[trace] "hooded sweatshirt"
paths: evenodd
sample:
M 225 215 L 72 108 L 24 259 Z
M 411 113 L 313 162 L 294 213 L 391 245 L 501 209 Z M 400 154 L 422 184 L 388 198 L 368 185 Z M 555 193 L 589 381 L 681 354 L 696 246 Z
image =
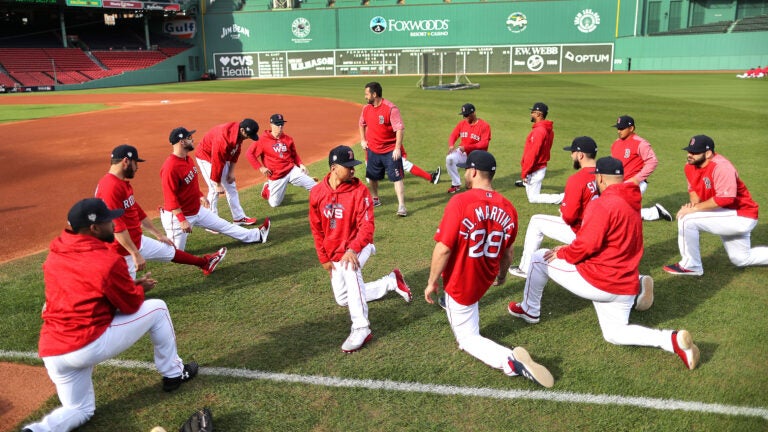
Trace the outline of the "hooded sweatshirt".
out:
M 521 178 L 525 179 L 529 175 L 542 168 L 545 168 L 550 158 L 551 149 L 554 139 L 553 122 L 548 120 L 542 120 L 534 123 L 526 141 L 521 162 Z
M 240 126 L 238 122 L 230 122 L 215 127 L 205 134 L 196 151 L 196 158 L 211 163 L 211 180 L 217 183 L 221 183 L 222 172 L 227 162 L 235 163 L 238 161 L 241 150 L 242 140 L 240 136 Z

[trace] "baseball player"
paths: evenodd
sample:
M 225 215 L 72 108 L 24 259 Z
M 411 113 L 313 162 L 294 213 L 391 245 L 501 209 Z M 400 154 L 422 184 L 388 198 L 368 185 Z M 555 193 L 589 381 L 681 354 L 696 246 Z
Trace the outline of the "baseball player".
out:
M 401 217 L 407 216 L 403 177 L 402 148 L 403 144 L 404 128 L 399 108 L 391 102 L 383 98 L 383 91 L 381 85 L 377 82 L 371 82 L 365 85 L 364 97 L 367 103 L 363 108 L 359 120 L 359 127 L 362 147 L 367 153 L 366 177 L 369 181 L 372 197 L 375 205 L 380 205 L 378 193 L 378 182 L 384 178 L 385 173 L 393 184 L 398 201 L 398 209 L 396 214 Z
M 218 196 L 225 193 L 233 218 L 233 223 L 240 225 L 253 225 L 258 221 L 254 218 L 247 217 L 240 203 L 239 195 L 235 181 L 235 168 L 239 158 L 243 141 L 247 138 L 258 141 L 258 134 L 259 126 L 253 119 L 247 118 L 239 123 L 233 122 L 218 125 L 205 134 L 196 153 L 197 164 L 200 168 L 202 177 L 208 186 L 208 200 L 212 214 L 218 214 Z
M 403 145 L 402 148 L 402 158 L 401 156 L 404 171 L 421 178 L 433 184 L 438 184 L 441 173 L 441 168 L 438 166 L 435 171 L 429 172 L 424 170 L 407 159 L 407 154 Z M 380 201 L 376 200 L 379 204 L 380 206 Z
M 496 159 L 483 149 L 470 152 L 466 161 L 458 164 L 460 168 L 466 168 L 464 175 L 467 191 L 452 197 L 446 207 L 434 238 L 436 243 L 432 256 L 429 278 L 424 293 L 425 301 L 434 305 L 432 295 L 438 292 L 438 281 L 442 275 L 445 292 L 444 298 L 447 316 L 459 348 L 493 368 L 502 370 L 508 376 L 521 375 L 545 387 L 552 387 L 554 380 L 552 375 L 545 367 L 534 362 L 523 346 L 510 349 L 480 335 L 478 303 L 496 278 L 504 278 L 512 257 L 513 245 L 518 230 L 516 209 L 509 201 L 493 189 L 492 180 L 496 170 Z
M 491 129 L 487 122 L 477 117 L 475 107 L 472 103 L 467 103 L 462 106 L 459 114 L 463 116 L 463 120 L 458 123 L 448 138 L 448 152 L 446 156 L 446 169 L 451 179 L 451 186 L 448 190 L 449 195 L 460 191 L 461 181 L 457 164 L 466 162 L 467 155 L 476 150 L 488 150 L 490 139 L 491 141 Z M 459 145 L 455 146 L 457 139 L 460 139 Z
M 253 167 L 268 178 L 262 189 L 261 196 L 266 199 L 271 207 L 277 207 L 282 203 L 288 183 L 310 190 L 318 183 L 312 178 L 308 176 L 308 171 L 297 152 L 293 138 L 283 132 L 286 121 L 282 114 L 273 114 L 270 119 L 270 130 L 263 133 L 261 139 L 253 142 L 246 152 L 247 159 Z
M 525 187 L 529 203 L 540 203 L 561 204 L 563 194 L 541 194 L 541 188 L 554 139 L 553 122 L 546 119 L 548 112 L 548 106 L 541 102 L 536 102 L 530 110 L 530 120 L 533 124 L 532 129 L 526 139 L 521 162 L 521 178 L 516 185 Z
M 698 135 L 691 138 L 688 146 L 683 149 L 688 152 L 685 173 L 688 183 L 689 202 L 683 205 L 676 215 L 678 224 L 678 242 L 681 258 L 680 262 L 663 267 L 666 272 L 676 275 L 700 276 L 704 273 L 699 246 L 699 235 L 701 231 L 720 236 L 730 261 L 738 267 L 758 265 L 768 265 L 768 246 L 751 247 L 750 236 L 758 221 L 758 204 L 753 201 L 749 192 L 732 163 L 720 154 L 715 153 L 715 142 L 707 135 Z
M 657 347 L 677 354 L 688 369 L 694 369 L 699 359 L 699 351 L 688 331 L 660 330 L 629 324 L 629 316 L 634 303 L 652 302 L 652 292 L 640 291 L 638 267 L 643 253 L 642 221 L 639 212 L 642 197 L 638 185 L 624 181 L 624 169 L 621 161 L 612 157 L 605 157 L 597 160 L 595 172 L 600 197 L 592 201 L 586 209 L 582 225 L 575 238 L 569 245 L 558 246 L 553 249 L 539 249 L 533 256 L 521 303 L 511 302 L 507 311 L 513 316 L 534 324 L 540 321 L 541 299 L 546 282 L 551 279 L 575 295 L 593 302 L 604 339 L 614 345 L 632 345 Z
M 658 164 L 658 160 L 648 141 L 634 133 L 635 129 L 635 122 L 632 117 L 625 115 L 618 118 L 616 124 L 612 126 L 617 129 L 618 139 L 612 144 L 611 151 L 612 157 L 621 160 L 625 169 L 625 181 L 630 181 L 638 185 L 642 195 L 647 189 L 647 179 L 653 172 Z M 663 219 L 669 221 L 673 220 L 671 215 L 661 204 L 657 203 L 653 207 L 641 208 L 641 219 L 649 221 Z
M 198 171 L 188 154 L 194 150 L 193 137 L 194 130 L 190 131 L 182 127 L 178 127 L 171 132 L 169 140 L 173 147 L 172 154 L 165 160 L 160 173 L 164 199 L 164 203 L 161 209 L 161 221 L 168 237 L 172 239 L 176 247 L 181 250 L 185 248 L 187 237 L 192 231 L 192 226 L 198 226 L 218 232 L 247 243 L 266 243 L 271 224 L 269 218 L 265 218 L 264 223 L 257 229 L 250 230 L 221 218 L 209 209 L 210 205 L 200 189 L 197 178 Z
M 400 271 L 396 268 L 388 275 L 376 281 L 364 283 L 361 270 L 375 250 L 373 242 L 374 228 L 374 212 L 370 193 L 363 183 L 355 177 L 354 167 L 362 163 L 354 158 L 352 148 L 345 146 L 337 146 L 329 152 L 330 171 L 320 183 L 310 191 L 309 204 L 309 220 L 317 256 L 324 269 L 328 271 L 336 301 L 339 305 L 348 307 L 352 323 L 350 335 L 341 346 L 342 351 L 349 353 L 358 350 L 372 338 L 368 316 L 367 302 L 379 299 L 391 291 L 395 291 L 407 301 L 411 302 L 411 292 Z
M 115 148 L 111 154 L 111 165 L 109 171 L 98 183 L 95 196 L 102 199 L 110 209 L 122 209 L 125 213 L 114 220 L 116 241 L 112 245 L 116 252 L 125 258 L 130 276 L 135 279 L 137 271 L 145 271 L 146 260 L 177 263 L 198 266 L 206 276 L 211 274 L 226 255 L 227 249 L 223 247 L 214 253 L 199 257 L 175 248 L 173 241 L 155 227 L 135 198 L 129 179 L 133 179 L 140 163 L 145 161 L 139 157 L 136 147 L 124 144 Z M 157 240 L 143 235 L 144 230 L 153 234 Z
M 89 421 L 96 408 L 92 377 L 94 366 L 123 352 L 148 333 L 154 349 L 155 366 L 163 377 L 162 386 L 165 391 L 173 391 L 196 376 L 199 366 L 194 362 L 185 364 L 178 355 L 173 325 L 166 303 L 159 299 L 145 299 L 145 294 L 155 287 L 156 281 L 148 274 L 134 281 L 128 272 L 126 261 L 108 245 L 114 241 L 113 221 L 124 213 L 123 209 L 110 210 L 100 198 L 89 198 L 77 202 L 68 212 L 69 227 L 51 242 L 49 254 L 43 266 L 45 285 L 45 303 L 42 313 L 43 324 L 40 331 L 39 354 L 56 389 L 62 405 L 47 415 L 39 422 L 26 425 L 23 430 L 34 432 L 63 432 L 75 429 Z

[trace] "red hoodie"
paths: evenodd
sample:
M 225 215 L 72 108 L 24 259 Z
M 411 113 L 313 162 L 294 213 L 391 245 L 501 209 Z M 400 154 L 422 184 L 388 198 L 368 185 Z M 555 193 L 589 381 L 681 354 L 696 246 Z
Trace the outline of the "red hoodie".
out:
M 643 252 L 642 220 L 640 214 L 642 196 L 639 187 L 633 183 L 627 182 L 612 185 L 605 189 L 597 199 L 592 200 L 586 209 L 581 227 L 572 243 L 558 250 L 557 257 L 575 265 L 578 272 L 587 282 L 599 289 L 613 294 L 626 295 L 636 295 L 639 290 L 639 265 Z
M 211 180 L 217 183 L 221 183 L 221 178 L 224 167 L 227 162 L 235 163 L 238 161 L 241 150 L 242 139 L 240 136 L 240 127 L 238 122 L 230 122 L 215 127 L 205 134 L 196 151 L 196 158 L 206 161 L 211 163 Z
M 358 253 L 366 246 L 373 242 L 374 227 L 374 216 L 371 196 L 365 185 L 355 178 L 349 183 L 341 183 L 336 190 L 332 189 L 329 184 L 330 172 L 319 184 L 310 190 L 309 203 L 309 221 L 314 240 L 317 255 L 321 264 L 331 261 L 340 261 L 345 252 L 350 249 Z
M 49 255 L 43 266 L 46 302 L 42 312 L 43 323 L 40 334 L 39 347 L 39 357 L 60 355 L 75 351 L 91 343 L 103 334 L 111 323 L 117 310 L 127 314 L 135 313 L 144 302 L 144 289 L 130 277 L 125 259 L 110 248 L 109 244 L 91 236 L 77 234 L 66 230 L 51 242 Z
M 550 157 L 551 148 L 554 140 L 553 123 L 547 119 L 534 123 L 526 141 L 521 162 L 521 178 L 525 179 L 530 174 L 542 168 L 546 167 Z

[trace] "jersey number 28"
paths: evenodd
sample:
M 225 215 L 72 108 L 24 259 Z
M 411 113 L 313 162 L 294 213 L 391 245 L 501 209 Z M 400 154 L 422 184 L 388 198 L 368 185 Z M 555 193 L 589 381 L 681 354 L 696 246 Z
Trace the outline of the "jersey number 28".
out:
M 471 242 L 468 253 L 470 258 L 478 258 L 484 256 L 491 258 L 495 258 L 499 256 L 504 235 L 503 231 L 492 231 L 486 235 L 486 229 L 478 229 L 471 232 L 469 236 L 470 242 Z

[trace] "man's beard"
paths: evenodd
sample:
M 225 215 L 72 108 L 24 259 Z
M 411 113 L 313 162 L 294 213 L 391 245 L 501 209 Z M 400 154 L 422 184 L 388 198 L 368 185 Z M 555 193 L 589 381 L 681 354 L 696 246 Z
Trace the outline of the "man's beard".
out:
M 578 160 L 574 160 L 573 163 L 573 167 L 576 171 L 577 170 L 581 169 L 580 161 Z

